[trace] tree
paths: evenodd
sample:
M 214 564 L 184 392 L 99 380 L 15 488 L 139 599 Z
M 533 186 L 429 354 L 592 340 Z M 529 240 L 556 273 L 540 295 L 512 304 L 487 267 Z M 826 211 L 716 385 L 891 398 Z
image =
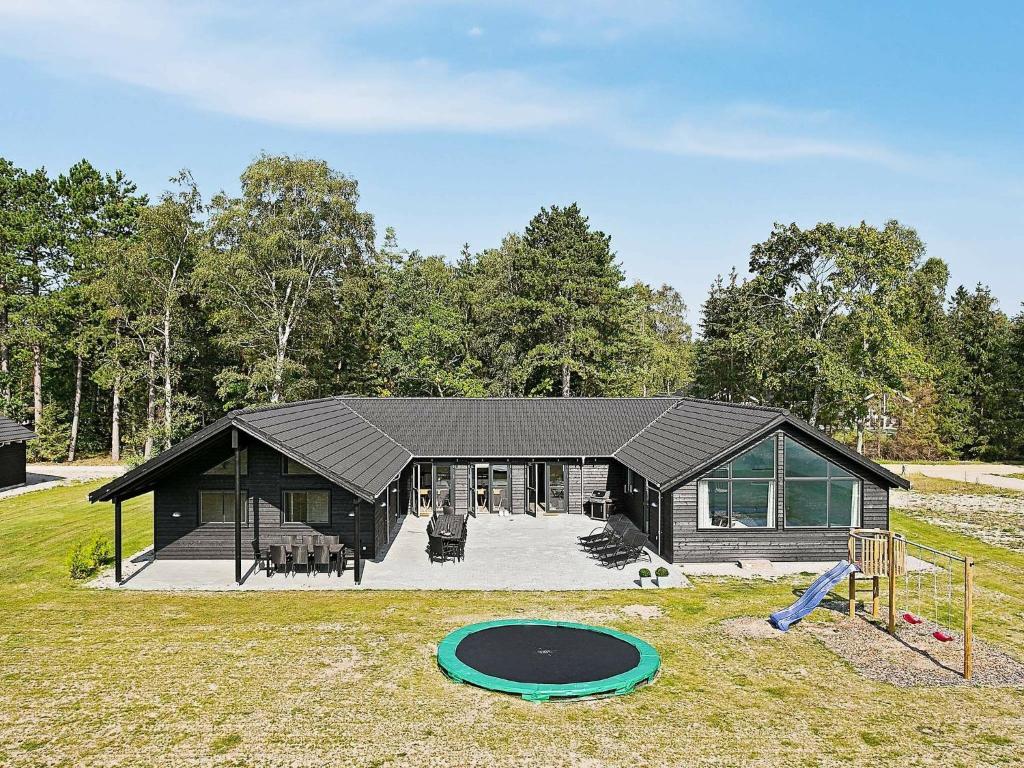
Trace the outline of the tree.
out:
M 217 377 L 220 396 L 231 405 L 262 401 L 278 402 L 309 389 L 308 362 L 315 357 L 315 341 L 328 332 L 332 301 L 351 269 L 362 267 L 374 244 L 373 216 L 359 211 L 357 182 L 331 169 L 322 161 L 263 155 L 242 173 L 242 196 L 235 198 L 220 194 L 212 200 L 212 246 L 200 257 L 196 270 L 196 286 L 204 293 L 202 301 L 210 309 L 212 326 L 221 345 L 235 351 L 237 363 L 222 370 Z
M 524 294 L 529 303 L 525 307 L 526 331 L 531 343 L 525 357 L 531 371 L 531 392 L 536 394 L 557 393 L 564 397 L 576 394 L 595 394 L 603 392 L 610 361 L 609 350 L 624 331 L 628 296 L 622 271 L 610 247 L 610 237 L 602 232 L 593 230 L 577 204 L 562 208 L 555 206 L 541 210 L 527 226 L 523 238 L 527 260 L 521 275 Z
M 687 308 L 678 291 L 665 283 L 655 290 L 645 283 L 637 282 L 632 289 L 636 327 L 635 336 L 628 342 L 636 354 L 631 367 L 634 382 L 632 389 L 635 394 L 673 394 L 691 381 L 693 349 L 690 326 L 686 319 Z

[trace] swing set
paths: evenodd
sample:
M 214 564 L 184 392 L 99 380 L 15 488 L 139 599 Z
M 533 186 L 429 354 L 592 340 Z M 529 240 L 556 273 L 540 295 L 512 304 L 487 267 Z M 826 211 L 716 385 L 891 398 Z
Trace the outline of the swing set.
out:
M 973 576 L 974 562 L 972 558 L 942 551 L 911 541 L 892 531 L 877 529 L 852 529 L 849 538 L 849 561 L 858 567 L 849 576 L 848 608 L 850 617 L 855 617 L 858 590 L 857 583 L 858 576 L 871 579 L 872 617 L 879 618 L 880 580 L 885 577 L 887 584 L 888 616 L 887 631 L 894 635 L 900 620 L 910 627 L 924 631 L 937 641 L 944 643 L 954 641 L 958 631 L 963 639 L 963 677 L 970 680 L 972 671 L 973 627 Z M 913 573 L 908 569 L 908 555 L 920 563 Z M 898 606 L 898 592 L 902 593 L 903 607 Z M 902 579 L 902 590 L 898 589 Z

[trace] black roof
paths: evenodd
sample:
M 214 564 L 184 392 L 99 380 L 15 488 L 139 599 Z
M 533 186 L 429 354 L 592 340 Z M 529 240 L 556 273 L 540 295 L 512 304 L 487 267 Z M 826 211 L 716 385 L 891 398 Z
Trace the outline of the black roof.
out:
M 6 417 L 0 416 L 0 445 L 10 443 L 22 442 L 37 438 L 36 434 L 19 423 Z
M 388 398 L 334 397 L 233 412 L 89 495 L 92 502 L 136 495 L 152 488 L 155 480 L 168 472 L 201 445 L 208 444 L 233 427 L 269 445 L 364 499 L 374 500 L 413 458 L 613 458 L 664 489 L 685 481 L 760 436 L 784 424 L 830 446 L 891 486 L 907 486 L 905 480 L 854 452 L 784 410 L 674 396 L 639 398 Z
M 477 458 L 500 457 L 608 457 L 672 406 L 675 400 L 666 398 L 366 398 L 341 398 L 343 402 L 419 457 L 430 458 L 451 457 Z

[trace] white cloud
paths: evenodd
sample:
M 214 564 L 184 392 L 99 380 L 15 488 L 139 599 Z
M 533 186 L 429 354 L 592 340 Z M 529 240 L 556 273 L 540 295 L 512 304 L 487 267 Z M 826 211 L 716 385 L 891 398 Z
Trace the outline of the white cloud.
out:
M 58 71 L 93 74 L 178 96 L 199 107 L 251 119 L 326 130 L 408 130 L 511 131 L 554 126 L 584 119 L 604 97 L 597 93 L 564 93 L 538 83 L 513 70 L 456 71 L 443 62 L 432 60 L 379 60 L 351 51 L 321 51 L 300 41 L 236 40 L 220 31 L 235 9 L 219 15 L 195 5 L 106 0 L 87 4 L 65 0 L 38 1 L 8 0 L 0 4 L 0 37 L 5 55 L 35 60 Z
M 474 26 L 467 30 L 467 35 L 471 37 L 478 37 L 482 36 L 484 31 L 480 26 Z
M 830 110 L 793 110 L 772 105 L 743 103 L 721 108 L 711 107 L 690 112 L 672 121 L 668 127 L 633 131 L 622 135 L 623 142 L 642 148 L 677 155 L 707 157 L 741 161 L 774 162 L 790 160 L 822 158 L 854 160 L 893 166 L 906 165 L 906 159 L 879 142 L 859 137 L 849 130 L 840 127 L 840 116 Z
M 497 133 L 559 128 L 571 129 L 570 140 L 583 136 L 669 154 L 761 162 L 826 157 L 898 166 L 902 158 L 878 142 L 860 138 L 848 128 L 851 122 L 827 110 L 794 110 L 754 103 L 681 109 L 676 115 L 640 122 L 644 109 L 658 103 L 635 92 L 552 85 L 512 69 L 457 69 L 440 60 L 371 57 L 309 27 L 323 7 L 314 5 L 251 8 L 247 5 L 205 5 L 187 0 L 94 0 L 0 0 L 0 54 L 33 61 L 64 76 L 102 77 L 172 95 L 195 107 L 248 119 L 324 131 L 436 131 Z M 502 0 L 545 22 L 548 44 L 563 40 L 559 29 L 595 25 L 607 32 L 665 20 L 680 7 L 658 1 L 630 11 L 614 0 L 600 0 L 582 5 L 564 0 Z M 387 24 L 382 6 L 397 16 L 453 0 L 386 0 L 360 16 L 353 1 L 353 14 L 341 14 L 351 33 L 364 24 Z M 695 2 L 683 5 L 695 20 L 707 15 L 707 3 Z M 472 26 L 468 35 L 482 35 L 484 27 Z M 302 12 L 297 24 L 290 14 Z

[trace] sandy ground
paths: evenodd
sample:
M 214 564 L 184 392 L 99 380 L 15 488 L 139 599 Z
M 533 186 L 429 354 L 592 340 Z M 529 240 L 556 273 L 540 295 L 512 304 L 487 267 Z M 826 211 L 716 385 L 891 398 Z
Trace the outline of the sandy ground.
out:
M 27 464 L 26 471 L 27 481 L 25 485 L 0 491 L 0 499 L 7 498 L 35 491 L 81 482 L 117 477 L 127 471 L 127 467 L 123 465 L 69 465 L 45 463 Z
M 897 490 L 891 493 L 891 506 L 905 511 L 912 516 L 941 527 L 979 539 L 987 543 L 1006 547 L 1018 551 L 1024 551 L 1024 499 L 987 495 L 947 494 L 925 494 Z
M 899 624 L 895 636 L 889 635 L 881 626 L 861 617 L 852 618 L 843 617 L 833 621 L 821 622 L 800 622 L 789 631 L 809 634 L 821 642 L 831 651 L 848 662 L 862 675 L 869 679 L 902 687 L 925 686 L 1004 686 L 1024 688 L 1024 664 L 999 650 L 975 638 L 973 646 L 973 673 L 970 681 L 963 679 L 963 642 L 959 635 L 949 642 L 939 642 L 930 633 L 936 628 L 925 623 L 913 628 Z M 782 640 L 785 634 L 776 630 L 764 618 L 740 617 L 725 621 L 720 626 L 723 633 L 736 640 L 773 642 Z
M 1024 491 L 1024 480 L 1005 476 L 1012 474 L 1024 474 L 1024 466 L 1003 464 L 981 464 L 965 463 L 963 464 L 885 464 L 886 468 L 899 474 L 921 474 L 928 477 L 941 478 L 963 482 L 981 483 L 997 487 Z

